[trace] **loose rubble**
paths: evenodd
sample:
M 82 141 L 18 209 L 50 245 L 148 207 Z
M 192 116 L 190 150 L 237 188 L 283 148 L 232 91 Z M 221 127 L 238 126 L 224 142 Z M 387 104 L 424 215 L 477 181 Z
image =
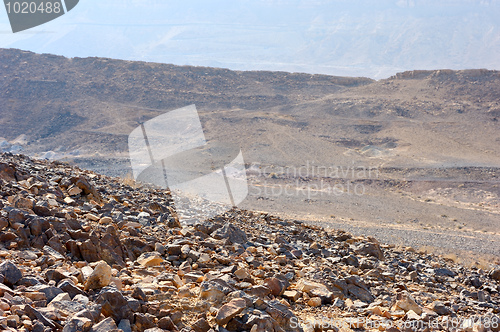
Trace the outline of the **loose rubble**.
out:
M 169 192 L 144 186 L 135 188 L 118 179 L 103 176 L 58 162 L 41 161 L 18 155 L 2 154 L 0 163 L 0 329 L 8 331 L 62 331 L 66 332 L 157 331 L 346 331 L 357 329 L 394 332 L 416 330 L 422 331 L 441 330 L 475 332 L 500 331 L 500 267 L 496 266 L 487 271 L 464 267 L 444 258 L 378 243 L 373 237 L 355 237 L 343 231 L 324 229 L 292 220 L 285 220 L 266 214 L 234 209 L 209 220 L 180 225 Z

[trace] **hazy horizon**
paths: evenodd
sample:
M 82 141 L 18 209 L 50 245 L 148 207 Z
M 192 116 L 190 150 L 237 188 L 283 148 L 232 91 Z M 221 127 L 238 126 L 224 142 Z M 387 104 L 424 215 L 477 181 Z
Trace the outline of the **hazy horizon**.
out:
M 498 19 L 500 12 L 500 1 L 402 1 L 327 1 L 215 1 L 165 2 L 154 0 L 121 2 L 116 0 L 103 2 L 88 0 L 81 2 L 66 15 L 40 26 L 14 34 L 10 30 L 5 9 L 0 11 L 0 47 L 21 49 L 41 53 L 49 53 L 71 57 L 87 57 L 91 56 L 164 63 L 228 68 L 235 70 L 274 70 L 348 76 L 363 76 L 377 79 L 386 78 L 398 72 L 422 69 L 500 69 L 500 23 Z

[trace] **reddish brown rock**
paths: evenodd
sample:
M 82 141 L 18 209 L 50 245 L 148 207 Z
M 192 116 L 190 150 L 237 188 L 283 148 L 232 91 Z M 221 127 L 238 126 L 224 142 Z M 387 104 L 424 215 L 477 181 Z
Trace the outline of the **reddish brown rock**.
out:
M 216 319 L 217 323 L 222 326 L 227 324 L 231 319 L 235 317 L 243 311 L 246 307 L 246 303 L 245 299 L 241 298 L 237 298 L 232 300 L 228 303 L 222 306 L 219 310 L 215 319 Z

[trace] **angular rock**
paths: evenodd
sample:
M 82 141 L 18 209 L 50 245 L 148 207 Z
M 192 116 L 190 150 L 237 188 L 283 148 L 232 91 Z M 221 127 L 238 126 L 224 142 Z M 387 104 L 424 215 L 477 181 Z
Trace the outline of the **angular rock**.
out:
M 289 291 L 284 291 L 283 295 L 281 295 L 285 298 L 294 302 L 298 300 L 300 298 L 300 294 L 298 291 L 294 290 L 287 290 Z
M 250 278 L 250 274 L 249 274 L 247 269 L 245 268 L 238 268 L 234 273 L 234 274 L 238 279 L 243 280 L 248 279 Z
M 202 264 L 206 264 L 210 262 L 211 262 L 211 256 L 206 253 L 202 253 L 199 257 L 197 261 L 197 262 Z
M 63 280 L 56 286 L 60 289 L 65 292 L 69 294 L 70 298 L 74 298 L 77 295 L 82 295 L 86 296 L 86 293 L 82 290 L 76 286 L 74 284 L 71 280 L 65 279 L 67 280 Z
M 421 307 L 417 304 L 415 300 L 407 291 L 403 291 L 403 292 L 397 294 L 396 301 L 394 305 L 394 310 L 400 309 L 404 311 L 405 312 L 407 312 L 411 310 L 417 314 L 419 315 L 423 312 L 422 311 Z
M 84 317 L 89 319 L 93 322 L 96 322 L 99 318 L 101 314 L 101 312 L 102 306 L 94 304 L 84 304 L 87 308 L 83 310 L 76 313 L 73 317 Z
M 164 261 L 161 257 L 160 253 L 154 251 L 152 252 L 147 252 L 142 254 L 137 258 L 137 262 L 143 266 L 146 267 L 156 266 L 161 265 Z
M 132 332 L 130 321 L 127 319 L 123 319 L 119 322 L 118 327 L 118 329 L 122 330 L 124 332 Z
M 119 322 L 122 319 L 132 319 L 132 313 L 127 300 L 122 294 L 122 293 L 115 288 L 111 287 L 106 287 L 101 290 L 95 302 L 96 303 L 102 305 L 102 312 L 105 317 L 112 317 L 114 320 Z
M 302 292 L 308 293 L 311 297 L 318 297 L 322 298 L 323 303 L 330 303 L 333 297 L 333 292 L 330 291 L 325 285 L 302 278 L 298 281 L 296 285 L 296 289 Z
M 159 319 L 157 324 L 159 328 L 164 329 L 162 330 L 177 331 L 177 328 L 170 317 L 163 317 Z
M 42 249 L 44 253 L 45 254 L 50 256 L 57 260 L 65 260 L 65 256 L 56 250 L 51 247 L 47 245 L 44 245 Z
M 168 228 L 180 228 L 182 227 L 177 216 L 173 214 L 171 210 L 169 212 L 161 214 L 157 219 L 158 224 L 159 223 L 165 223 Z
M 82 193 L 82 191 L 79 187 L 72 185 L 74 186 L 69 187 L 67 190 L 68 195 L 73 196 L 80 195 L 78 194 Z
M 90 319 L 83 317 L 74 317 L 69 320 L 65 325 L 62 331 L 65 332 L 85 332 L 90 331 L 90 330 L 92 326 L 92 322 Z
M 313 297 L 308 300 L 307 304 L 312 307 L 316 307 L 321 306 L 322 302 L 321 298 L 319 297 Z
M 308 294 L 313 297 L 318 297 L 322 300 L 322 304 L 329 304 L 331 303 L 334 296 L 334 293 L 327 288 L 325 287 L 319 287 L 311 290 Z
M 237 298 L 232 300 L 228 303 L 222 306 L 219 310 L 215 318 L 218 324 L 222 326 L 226 325 L 230 320 L 242 312 L 246 307 L 246 300 L 242 298 Z
M 156 327 L 154 321 L 154 316 L 149 315 L 147 314 L 139 313 L 135 313 L 134 316 L 134 322 L 135 328 L 139 331 L 144 331 L 148 329 Z
M 51 302 L 64 301 L 70 301 L 71 299 L 68 293 L 61 293 L 57 295 Z
M 45 326 L 46 326 L 54 330 L 59 326 L 40 312 L 29 305 L 25 305 L 24 309 L 25 313 L 30 319 L 39 321 L 40 322 Z
M 63 293 L 63 291 L 59 288 L 53 286 L 42 284 L 36 284 L 38 285 L 31 286 L 26 289 L 27 291 L 36 292 L 42 292 L 45 294 L 47 301 L 48 302 L 52 301 L 57 295 Z
M 242 244 L 247 242 L 247 238 L 246 233 L 234 225 L 230 223 L 226 223 L 223 227 L 216 230 L 211 234 L 212 237 L 216 239 L 223 239 L 227 240 L 231 243 L 237 243 Z
M 92 327 L 90 331 L 93 332 L 108 332 L 119 329 L 118 328 L 118 327 L 113 319 L 114 318 L 109 317 L 105 319 L 98 323 L 93 326 Z
M 449 269 L 443 268 L 436 268 L 438 269 L 434 269 L 434 273 L 437 275 L 443 276 L 454 277 L 456 276 L 456 273 L 453 271 Z
M 216 302 L 221 300 L 229 293 L 234 290 L 234 289 L 229 286 L 224 280 L 220 279 L 214 279 L 207 281 L 203 281 L 200 287 L 200 294 L 199 296 L 201 299 L 205 299 L 212 302 Z
M 8 213 L 8 221 L 12 228 L 16 224 L 24 224 L 24 222 L 29 216 L 29 214 L 25 211 L 15 208 L 10 208 L 9 212 Z
M 110 284 L 112 274 L 112 270 L 110 266 L 104 261 L 100 261 L 95 267 L 92 273 L 88 278 L 85 283 L 84 290 L 87 291 L 91 289 L 96 289 L 104 287 Z
M 257 285 L 245 290 L 246 293 L 250 295 L 256 296 L 260 298 L 263 298 L 271 294 L 271 289 L 266 285 Z
M 366 303 L 370 303 L 374 300 L 374 296 L 367 290 L 363 288 L 353 284 L 349 284 L 347 287 L 348 294 Z
M 430 309 L 440 315 L 448 315 L 452 313 L 452 312 L 449 308 L 445 306 L 443 302 L 439 301 L 434 301 L 429 305 L 429 309 Z
M 268 301 L 268 305 L 265 311 L 268 314 L 276 321 L 278 325 L 282 330 L 289 331 L 302 331 L 300 324 L 293 324 L 299 321 L 298 319 L 289 308 L 277 300 Z M 272 325 L 275 331 L 280 329 L 277 329 L 276 325 Z
M 63 271 L 56 269 L 47 269 L 49 270 L 45 271 L 45 276 L 48 281 L 53 280 L 57 283 L 64 279 L 68 278 L 68 275 L 65 274 L 64 271 Z
M 147 301 L 147 297 L 143 290 L 140 287 L 136 286 L 136 288 L 135 286 L 131 295 L 134 298 L 141 301 Z
M 89 239 L 88 239 L 83 242 L 79 242 L 78 244 L 78 248 L 81 255 L 84 260 L 88 262 L 95 262 L 100 260 L 101 259 L 100 255 L 98 251 L 98 247 Z
M 9 223 L 7 219 L 2 217 L 0 217 L 0 231 L 1 231 L 8 227 L 9 225 Z
M 67 316 L 71 317 L 72 316 L 78 312 L 83 310 L 86 308 L 83 304 L 69 300 L 70 301 L 66 300 L 56 301 L 52 300 L 48 306 L 48 308 L 52 308 L 56 309 L 60 312 Z
M 15 172 L 15 168 L 6 163 L 0 162 L 0 179 L 7 181 L 16 181 Z
M 3 284 L 3 283 L 1 284 L 0 285 L 0 296 L 4 296 L 5 293 L 12 294 L 14 294 L 14 290 L 13 290 L 9 287 Z
M 73 183 L 84 192 L 82 193 L 86 195 L 92 194 L 95 199 L 100 200 L 101 196 L 94 186 L 90 184 L 90 182 L 83 176 L 79 176 L 77 177 L 73 177 L 71 180 L 72 184 Z
M 489 276 L 493 279 L 497 281 L 500 281 L 500 268 L 496 268 L 498 269 L 492 269 L 489 274 Z
M 358 258 L 354 255 L 351 254 L 351 255 L 346 256 L 342 258 L 342 260 L 345 264 L 350 265 L 355 267 L 359 267 L 359 262 Z
M 264 283 L 270 288 L 271 292 L 274 296 L 279 296 L 283 294 L 283 293 L 286 289 L 286 284 L 279 279 L 274 277 L 270 278 L 265 279 Z
M 379 245 L 375 243 L 370 242 L 360 243 L 359 245 L 355 246 L 354 251 L 358 254 L 369 255 L 374 257 L 380 260 L 384 260 L 384 255 Z
M 10 261 L 6 261 L 0 264 L 0 274 L 2 274 L 4 278 L 3 283 L 8 286 L 12 286 L 19 281 L 22 277 L 22 273 L 16 265 Z
M 211 327 L 205 318 L 201 318 L 199 319 L 191 325 L 191 329 L 195 331 L 196 332 L 208 332 L 211 328 Z

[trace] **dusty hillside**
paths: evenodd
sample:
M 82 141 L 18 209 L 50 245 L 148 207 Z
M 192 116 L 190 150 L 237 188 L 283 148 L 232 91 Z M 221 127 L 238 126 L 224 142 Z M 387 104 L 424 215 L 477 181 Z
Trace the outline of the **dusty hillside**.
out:
M 250 192 L 242 207 L 315 222 L 319 221 L 350 230 L 356 234 L 377 235 L 385 241 L 418 247 L 441 247 L 453 252 L 470 252 L 499 256 L 500 185 L 499 180 L 500 150 L 500 72 L 485 70 L 445 70 L 404 72 L 383 80 L 258 71 L 241 72 L 222 69 L 124 61 L 98 58 L 71 58 L 5 49 L 0 51 L 0 138 L 0 149 L 71 160 L 81 166 L 110 175 L 125 175 L 130 173 L 127 150 L 127 137 L 140 123 L 178 107 L 196 104 L 207 140 L 233 143 L 241 147 L 250 175 Z M 335 176 L 313 174 L 321 166 L 346 171 Z M 326 190 L 315 190 L 325 184 L 329 188 L 340 184 L 342 194 L 334 195 Z M 349 172 L 360 168 L 375 170 L 372 176 Z M 287 171 L 306 167 L 306 176 L 297 176 Z M 357 186 L 363 195 L 353 195 L 348 185 Z M 291 195 L 283 195 L 283 188 L 290 188 Z
M 483 269 L 471 269 L 432 254 L 417 253 L 413 248 L 395 249 L 393 245 L 381 244 L 373 237 L 355 237 L 345 232 L 306 225 L 298 220 L 285 220 L 271 215 L 235 209 L 214 218 L 189 225 L 180 225 L 169 192 L 145 187 L 133 188 L 120 180 L 81 170 L 63 163 L 34 160 L 20 155 L 2 154 L 0 161 L 0 327 L 7 331 L 63 331 L 68 332 L 145 331 L 150 332 L 173 331 L 267 331 L 345 331 L 362 330 L 391 332 L 440 330 L 451 331 L 499 331 L 500 297 L 500 267 L 496 261 Z
M 54 150 L 67 153 L 76 150 L 86 155 L 99 154 L 105 156 L 118 155 L 126 150 L 126 136 L 140 123 L 169 110 L 196 103 L 209 139 L 229 139 L 243 146 L 247 156 L 254 162 L 300 165 L 304 160 L 314 160 L 321 163 L 348 163 L 352 158 L 367 163 L 374 162 L 395 165 L 495 165 L 499 164 L 500 73 L 493 71 L 481 70 L 459 71 L 418 71 L 402 73 L 385 80 L 375 81 L 368 79 L 274 72 L 239 72 L 214 68 L 178 66 L 95 58 L 68 58 L 6 49 L 0 51 L 1 116 L 2 136 L 9 140 L 27 134 L 27 151 Z

